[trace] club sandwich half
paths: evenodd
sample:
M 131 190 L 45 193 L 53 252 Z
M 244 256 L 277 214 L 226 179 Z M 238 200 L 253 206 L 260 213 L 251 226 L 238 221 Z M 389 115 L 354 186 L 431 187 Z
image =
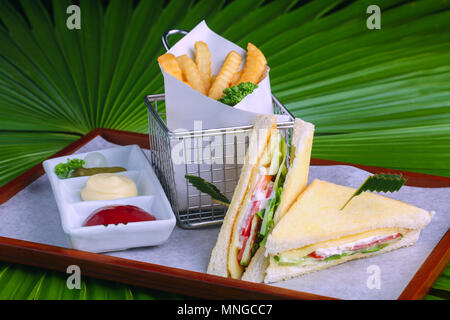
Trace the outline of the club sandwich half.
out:
M 376 255 L 403 247 L 413 245 L 417 240 L 421 231 L 431 220 L 433 213 L 405 203 L 370 192 L 365 192 L 354 198 L 341 211 L 342 207 L 355 191 L 355 189 L 315 179 L 298 198 L 283 217 L 276 225 L 268 237 L 266 244 L 266 253 L 269 257 L 269 265 L 265 271 L 264 282 L 269 283 L 287 279 L 311 272 L 323 269 L 352 260 Z
M 250 135 L 249 146 L 239 180 L 212 253 L 208 267 L 207 272 L 211 274 L 240 279 L 246 268 L 251 264 L 258 277 L 262 277 L 265 271 L 258 266 L 267 262 L 264 256 L 264 244 L 272 228 L 306 187 L 307 183 L 314 130 L 313 124 L 295 118 L 291 143 L 290 162 L 286 163 L 288 149 L 283 134 L 277 129 L 276 118 L 272 115 L 259 115 Z M 256 262 L 252 263 L 255 258 Z

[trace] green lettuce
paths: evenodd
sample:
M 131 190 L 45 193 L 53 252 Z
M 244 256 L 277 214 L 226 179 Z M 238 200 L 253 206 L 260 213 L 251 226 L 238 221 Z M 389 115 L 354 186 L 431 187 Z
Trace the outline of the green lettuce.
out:
M 387 246 L 391 243 L 385 243 L 383 244 L 376 244 L 366 249 L 363 249 L 352 252 L 343 252 L 342 254 L 338 254 L 332 255 L 321 261 L 331 261 L 339 259 L 348 256 L 360 253 L 371 253 L 379 251 Z M 277 255 L 273 257 L 277 263 L 281 265 L 296 265 L 303 264 L 307 262 L 318 261 L 313 258 L 306 256 L 300 258 L 286 257 L 282 255 Z
M 258 242 L 260 246 L 265 245 L 268 236 L 274 224 L 273 218 L 276 211 L 281 201 L 281 195 L 283 190 L 283 186 L 287 173 L 286 159 L 287 151 L 287 146 L 285 141 L 282 137 L 280 140 L 280 151 L 279 155 L 282 160 L 274 184 L 274 197 L 270 199 L 266 208 L 261 210 L 257 214 L 262 220 L 260 230 L 258 236 Z
M 384 248 L 389 245 L 389 243 L 385 243 L 383 244 L 377 244 L 373 246 L 366 249 L 362 249 L 351 253 L 351 255 L 359 253 L 369 253 L 376 252 Z

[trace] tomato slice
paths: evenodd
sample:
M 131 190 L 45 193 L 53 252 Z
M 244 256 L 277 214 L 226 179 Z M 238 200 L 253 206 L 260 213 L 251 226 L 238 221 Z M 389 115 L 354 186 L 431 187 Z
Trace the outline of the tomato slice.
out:
M 358 245 L 353 246 L 350 250 L 351 251 L 355 251 L 368 248 L 373 246 L 376 244 L 387 242 L 387 241 L 399 238 L 402 234 L 398 233 L 397 234 L 388 236 L 381 239 L 375 240 L 368 243 L 365 243 Z M 327 257 L 323 256 L 318 255 L 315 251 L 307 255 L 309 256 L 316 259 L 322 260 L 326 258 Z
M 401 236 L 401 234 L 400 233 L 396 233 L 398 234 L 388 236 L 384 238 L 372 241 L 373 242 L 357 245 L 353 246 L 351 250 L 354 251 L 367 248 L 379 243 L 380 243 L 395 239 Z
M 252 196 L 252 200 L 256 199 L 255 198 L 255 195 L 266 190 L 269 184 L 274 176 L 270 175 L 264 175 L 260 177 L 256 185 Z
M 250 235 L 244 239 L 242 248 L 240 250 L 238 256 L 238 263 L 243 266 L 248 266 L 249 263 L 252 256 L 253 251 L 255 242 L 257 237 L 257 234 L 261 224 L 261 220 L 259 217 L 256 216 L 252 219 Z
M 251 232 L 252 223 L 253 219 L 257 212 L 261 209 L 261 205 L 264 200 L 257 199 L 257 195 L 262 193 L 265 195 L 265 199 L 269 198 L 272 192 L 273 188 L 273 184 L 272 179 L 275 176 L 269 175 L 263 175 L 259 177 L 252 196 L 252 201 L 250 209 L 245 218 L 242 229 L 241 234 L 244 238 L 243 244 L 238 256 L 238 262 L 240 263 L 247 242 Z
M 272 181 L 268 184 L 266 195 L 266 198 L 269 198 L 271 195 L 273 190 L 274 184 Z
M 307 255 L 309 256 L 316 259 L 322 260 L 326 257 L 318 255 L 317 255 L 315 251 Z
M 254 201 L 252 204 L 252 206 L 249 214 L 248 214 L 244 223 L 241 235 L 244 236 L 249 236 L 250 232 L 251 224 L 253 218 L 255 214 L 259 211 L 260 207 L 261 201 Z

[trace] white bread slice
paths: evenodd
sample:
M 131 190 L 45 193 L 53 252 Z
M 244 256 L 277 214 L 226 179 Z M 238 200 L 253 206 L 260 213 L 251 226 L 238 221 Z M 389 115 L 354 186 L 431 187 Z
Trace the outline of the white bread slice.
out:
M 258 249 L 255 254 L 250 261 L 249 265 L 243 274 L 241 280 L 259 283 L 263 282 L 265 274 L 265 271 L 269 264 L 269 258 L 265 256 L 265 247 L 261 245 Z
M 249 147 L 244 162 L 239 180 L 233 195 L 232 200 L 228 209 L 218 236 L 216 244 L 212 251 L 210 261 L 206 273 L 227 277 L 229 276 L 227 265 L 227 260 L 231 237 L 235 221 L 251 183 L 252 177 L 257 176 L 253 173 L 257 168 L 258 162 L 263 154 L 273 131 L 276 127 L 276 118 L 272 115 L 259 115 L 255 121 L 255 124 L 249 138 Z
M 297 118 L 294 122 L 292 139 L 291 144 L 293 152 L 291 155 L 292 162 L 290 166 L 284 183 L 281 201 L 274 215 L 274 221 L 275 225 L 281 219 L 298 197 L 305 189 L 307 185 L 314 132 L 314 125 Z M 268 258 L 264 255 L 265 247 L 260 247 L 252 258 L 249 265 L 242 276 L 242 280 L 254 282 L 263 282 L 265 270 L 269 262 Z
M 293 134 L 291 144 L 293 152 L 291 156 L 292 162 L 289 168 L 284 185 L 281 201 L 274 216 L 274 223 L 276 224 L 284 215 L 307 186 L 309 171 L 314 132 L 315 128 L 313 124 L 309 123 L 297 118 L 294 122 Z
M 266 253 L 273 255 L 284 251 L 301 248 L 314 243 L 335 239 L 375 229 L 391 228 L 422 229 L 431 221 L 432 213 L 417 207 L 373 193 L 365 192 L 351 200 L 342 211 L 340 209 L 356 190 L 351 188 L 315 179 L 301 195 L 275 227 L 269 236 L 266 245 Z
M 264 279 L 264 283 L 270 283 L 288 279 L 312 272 L 321 270 L 352 260 L 370 257 L 403 247 L 414 245 L 419 237 L 420 230 L 412 230 L 404 234 L 401 240 L 397 241 L 378 251 L 370 253 L 360 253 L 343 257 L 339 259 L 328 261 L 319 261 L 313 265 L 303 266 L 289 266 L 283 265 L 281 266 L 272 260 L 266 270 L 266 275 Z

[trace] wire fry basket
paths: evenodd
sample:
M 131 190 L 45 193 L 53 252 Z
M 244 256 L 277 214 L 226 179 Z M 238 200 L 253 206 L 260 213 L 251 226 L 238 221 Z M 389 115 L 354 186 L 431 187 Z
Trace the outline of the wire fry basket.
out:
M 165 99 L 165 94 L 147 95 L 145 101 L 148 107 L 150 154 L 150 162 L 170 202 L 176 217 L 178 226 L 182 228 L 191 229 L 206 226 L 221 224 L 227 211 L 227 207 L 213 201 L 210 196 L 201 192 L 189 183 L 184 175 L 192 175 L 200 177 L 212 183 L 230 200 L 237 185 L 249 142 L 249 135 L 252 129 L 253 125 L 203 130 L 198 129 L 173 132 L 169 130 L 164 120 L 166 114 L 158 112 L 158 103 L 162 104 Z M 285 139 L 289 149 L 291 140 L 294 117 L 272 94 L 273 113 L 288 116 L 288 121 L 276 124 Z M 169 51 L 168 37 L 177 34 L 186 35 L 188 31 L 180 29 L 176 29 L 166 32 L 162 37 L 162 42 L 165 49 Z
M 239 179 L 249 141 L 249 135 L 253 126 L 244 126 L 202 130 L 198 130 L 174 132 L 169 130 L 164 121 L 165 114 L 158 112 L 158 104 L 164 102 L 164 94 L 146 96 L 145 101 L 148 107 L 150 151 L 150 162 L 166 193 L 177 219 L 178 226 L 189 229 L 218 224 L 222 222 L 226 213 L 227 207 L 213 201 L 210 196 L 201 192 L 191 185 L 184 176 L 191 175 L 200 177 L 213 183 L 230 201 Z M 277 126 L 290 148 L 294 116 L 272 95 L 274 114 L 288 115 L 289 121 L 278 123 Z

